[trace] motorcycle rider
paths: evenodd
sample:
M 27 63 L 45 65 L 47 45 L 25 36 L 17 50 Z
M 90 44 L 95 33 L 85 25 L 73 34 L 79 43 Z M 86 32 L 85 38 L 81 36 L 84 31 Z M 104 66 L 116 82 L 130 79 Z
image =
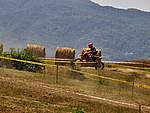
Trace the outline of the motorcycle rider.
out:
M 95 48 L 93 43 L 91 41 L 88 45 L 89 49 L 90 47 L 90 52 L 92 55 L 96 55 L 97 53 L 96 48 Z
M 88 45 L 88 46 L 90 49 L 89 53 L 91 57 L 94 62 L 96 61 L 96 58 L 94 57 L 97 53 L 96 47 L 94 47 L 94 45 L 91 41 Z

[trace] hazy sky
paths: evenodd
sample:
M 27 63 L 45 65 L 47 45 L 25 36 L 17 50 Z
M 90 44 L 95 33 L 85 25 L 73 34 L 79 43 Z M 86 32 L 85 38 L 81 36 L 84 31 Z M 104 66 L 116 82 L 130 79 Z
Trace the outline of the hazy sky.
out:
M 90 0 L 93 1 L 100 4 L 100 5 L 105 6 L 112 6 L 118 8 L 122 8 L 126 9 L 129 8 L 135 8 L 146 11 L 150 12 L 150 0 Z

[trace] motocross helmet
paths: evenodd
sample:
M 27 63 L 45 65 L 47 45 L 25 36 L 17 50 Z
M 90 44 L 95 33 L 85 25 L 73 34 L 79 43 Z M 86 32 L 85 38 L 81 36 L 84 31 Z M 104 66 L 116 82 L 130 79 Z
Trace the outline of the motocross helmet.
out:
M 93 43 L 91 41 L 88 45 L 89 48 L 93 48 Z

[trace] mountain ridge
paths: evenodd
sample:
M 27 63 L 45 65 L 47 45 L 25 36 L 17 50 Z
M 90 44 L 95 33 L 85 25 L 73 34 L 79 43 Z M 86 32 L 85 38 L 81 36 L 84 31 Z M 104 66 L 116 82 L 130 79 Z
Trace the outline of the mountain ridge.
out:
M 0 41 L 4 42 L 8 47 L 24 47 L 26 43 L 32 42 L 33 43 L 38 43 L 44 45 L 48 50 L 48 55 L 53 55 L 55 47 L 71 47 L 77 49 L 77 54 L 79 54 L 82 48 L 87 46 L 87 43 L 92 40 L 97 48 L 101 48 L 104 55 L 106 59 L 117 60 L 129 59 L 150 58 L 150 32 L 150 23 L 149 19 L 150 17 L 150 13 L 131 9 L 127 10 L 119 9 L 107 6 L 100 6 L 88 0 L 77 0 L 73 1 L 67 0 L 62 0 L 61 2 L 56 0 L 28 0 L 30 1 L 21 0 L 18 4 L 18 0 L 14 0 L 13 2 L 9 0 L 0 0 L 0 8 L 5 10 L 0 10 Z M 7 9 L 8 5 L 10 7 Z

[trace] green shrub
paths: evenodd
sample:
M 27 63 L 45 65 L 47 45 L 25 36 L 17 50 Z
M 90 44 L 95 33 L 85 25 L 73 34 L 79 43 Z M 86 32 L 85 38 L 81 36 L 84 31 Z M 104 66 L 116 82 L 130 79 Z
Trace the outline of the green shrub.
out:
M 3 51 L 2 56 L 6 57 L 10 57 L 16 59 L 24 60 L 28 61 L 39 62 L 38 57 L 31 53 L 23 50 L 19 51 L 19 49 L 15 50 L 16 49 L 10 49 L 10 52 L 4 52 Z M 10 67 L 10 65 L 15 68 L 19 70 L 23 70 L 35 72 L 39 71 L 38 72 L 42 70 L 43 66 L 40 66 L 36 64 L 32 64 L 21 62 L 16 61 L 4 60 L 3 62 L 5 63 L 2 63 L 8 66 L 6 67 Z

